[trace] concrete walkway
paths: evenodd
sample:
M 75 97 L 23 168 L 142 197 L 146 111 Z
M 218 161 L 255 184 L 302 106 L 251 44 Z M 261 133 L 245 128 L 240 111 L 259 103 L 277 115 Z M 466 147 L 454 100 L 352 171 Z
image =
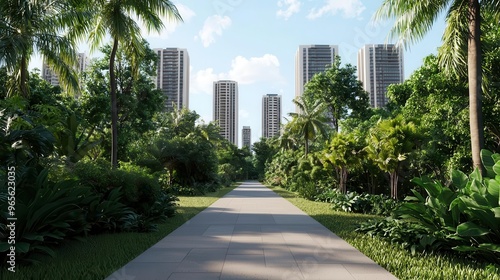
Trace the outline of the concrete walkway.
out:
M 117 279 L 144 280 L 155 279 L 184 280 L 237 279 L 284 279 L 288 280 L 301 279 L 398 279 L 286 200 L 257 182 L 245 182 L 167 236 L 119 270 L 109 276 L 106 280 Z

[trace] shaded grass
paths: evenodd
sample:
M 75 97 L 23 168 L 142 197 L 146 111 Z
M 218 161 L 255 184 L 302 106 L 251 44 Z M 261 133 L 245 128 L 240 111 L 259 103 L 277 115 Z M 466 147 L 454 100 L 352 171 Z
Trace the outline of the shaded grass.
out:
M 48 279 L 52 280 L 61 279 L 102 280 L 149 248 L 171 232 L 177 228 L 236 187 L 238 184 L 201 196 L 180 196 L 178 201 L 177 214 L 166 222 L 158 225 L 158 231 L 150 233 L 126 233 L 104 234 L 89 237 L 81 241 L 69 241 L 56 249 L 56 258 L 45 258 L 40 264 L 29 266 L 16 266 L 16 273 L 8 272 L 3 266 L 0 272 L 0 280 L 21 280 L 25 279 L 35 280 Z
M 373 238 L 365 234 L 354 232 L 358 225 L 371 219 L 379 219 L 381 218 L 373 215 L 356 214 L 334 211 L 329 203 L 311 201 L 298 197 L 293 193 L 277 187 L 271 189 L 286 199 L 352 245 L 367 256 L 389 271 L 394 275 L 400 279 L 471 279 L 500 280 L 500 275 L 496 269 L 491 265 L 484 263 L 480 263 L 449 255 L 427 255 L 419 254 L 412 256 L 410 252 L 397 245 L 391 244 L 379 238 Z

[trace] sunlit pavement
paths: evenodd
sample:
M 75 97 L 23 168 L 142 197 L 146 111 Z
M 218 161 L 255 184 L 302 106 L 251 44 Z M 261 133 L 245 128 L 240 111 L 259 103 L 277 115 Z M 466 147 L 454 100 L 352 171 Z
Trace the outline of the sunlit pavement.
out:
M 156 244 L 107 278 L 107 280 L 116 279 L 135 279 L 139 280 L 164 279 L 208 280 L 213 279 L 345 279 L 398 279 L 286 200 L 257 182 L 245 182 L 164 238 Z

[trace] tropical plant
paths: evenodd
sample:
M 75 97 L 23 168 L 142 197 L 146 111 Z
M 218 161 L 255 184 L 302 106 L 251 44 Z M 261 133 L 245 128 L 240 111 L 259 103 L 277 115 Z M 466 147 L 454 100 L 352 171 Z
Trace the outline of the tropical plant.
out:
M 60 156 L 65 156 L 68 162 L 72 163 L 76 163 L 86 156 L 91 149 L 100 144 L 101 140 L 95 141 L 91 141 L 90 138 L 92 135 L 93 130 L 87 133 L 79 131 L 79 127 L 80 123 L 77 119 L 76 115 L 77 114 L 73 113 L 68 116 L 66 120 L 63 124 L 64 130 L 56 132 L 55 135 L 56 143 L 55 141 L 56 150 Z
M 111 164 L 113 168 L 118 167 L 118 128 L 117 81 L 115 60 L 120 44 L 132 60 L 132 73 L 136 74 L 138 69 L 138 63 L 144 53 L 141 31 L 136 19 L 141 20 L 144 24 L 148 32 L 153 31 L 160 32 L 164 26 L 162 16 L 176 20 L 183 20 L 175 6 L 170 0 L 146 0 L 142 1 L 126 0 L 113 0 L 109 1 L 101 0 L 89 0 L 89 4 L 87 8 L 88 14 L 85 21 L 72 27 L 71 32 L 71 36 L 80 37 L 88 37 L 90 47 L 94 50 L 100 46 L 107 33 L 111 36 L 112 46 L 109 58 L 109 72 L 111 107 Z
M 285 130 L 289 129 L 293 135 L 295 134 L 302 138 L 304 142 L 304 154 L 306 157 L 309 152 L 309 142 L 315 139 L 319 135 L 326 137 L 327 132 L 325 112 L 326 105 L 320 100 L 316 100 L 312 103 L 307 102 L 302 96 L 294 100 L 294 102 L 299 109 L 299 113 L 289 113 L 289 116 L 293 119 L 285 126 Z
M 28 67 L 30 59 L 35 52 L 39 52 L 60 78 L 61 84 L 66 85 L 75 90 L 78 90 L 78 80 L 74 72 L 77 65 L 77 58 L 74 41 L 63 35 L 65 29 L 73 25 L 82 16 L 80 8 L 83 1 L 63 0 L 43 0 L 39 1 L 23 0 L 5 0 L 0 3 L 0 49 L 0 64 L 5 64 L 9 72 L 13 73 L 12 80 L 9 84 L 8 91 L 9 95 L 19 94 L 25 97 L 29 96 L 29 88 L 28 84 L 29 76 Z
M 484 145 L 484 132 L 482 116 L 482 69 L 481 24 L 482 12 L 487 11 L 496 16 L 500 15 L 500 3 L 496 0 L 487 0 L 483 1 L 475 0 L 425 1 L 384 0 L 376 15 L 377 19 L 397 18 L 391 34 L 399 36 L 400 43 L 407 45 L 423 37 L 431 28 L 438 15 L 446 10 L 446 28 L 443 37 L 443 46 L 445 55 L 441 55 L 441 60 L 448 70 L 457 72 L 457 70 L 467 67 L 469 90 L 469 114 L 472 155 L 474 167 L 482 170 L 480 152 Z
M 487 177 L 483 177 L 477 168 L 469 177 L 457 169 L 452 172 L 450 186 L 445 186 L 438 181 L 432 180 L 427 177 L 416 178 L 412 181 L 425 191 L 426 197 L 413 189 L 413 195 L 406 198 L 404 203 L 394 213 L 393 217 L 382 223 L 378 221 L 363 225 L 361 231 L 368 232 L 374 235 L 384 236 L 398 228 L 397 232 L 404 231 L 406 235 L 411 237 L 404 240 L 404 246 L 409 248 L 413 251 L 456 251 L 477 258 L 481 258 L 494 263 L 500 263 L 500 175 L 500 155 L 482 149 L 481 156 Z M 397 243 L 402 241 L 396 238 Z
M 366 139 L 367 145 L 364 150 L 366 151 L 369 158 L 378 165 L 381 170 L 389 173 L 390 179 L 390 193 L 392 198 L 398 199 L 398 180 L 401 163 L 407 159 L 414 151 L 417 146 L 420 139 L 420 135 L 414 122 L 410 121 L 405 121 L 400 115 L 395 118 L 381 121 L 374 127 L 370 131 L 370 136 Z
M 325 147 L 325 149 L 322 154 L 322 160 L 323 164 L 330 164 L 334 166 L 339 184 L 338 188 L 340 192 L 345 193 L 347 192 L 347 183 L 348 169 L 353 167 L 361 162 L 359 155 L 363 148 L 355 139 L 353 134 L 347 134 L 343 132 L 335 134 L 330 141 L 329 145 Z
M 306 88 L 303 96 L 306 102 L 313 104 L 315 101 L 319 100 L 326 105 L 326 117 L 336 132 L 339 132 L 339 121 L 344 118 L 350 115 L 357 116 L 362 116 L 369 106 L 368 95 L 363 89 L 361 82 L 357 78 L 355 74 L 356 68 L 349 64 L 341 67 L 341 58 L 337 56 L 332 66 L 324 71 L 314 75 L 310 81 L 306 84 Z
M 37 174 L 36 182 L 32 184 L 17 177 L 15 215 L 17 219 L 15 228 L 16 234 L 16 258 L 21 261 L 36 262 L 39 255 L 47 255 L 54 256 L 53 246 L 58 244 L 65 238 L 83 233 L 85 230 L 85 223 L 83 211 L 79 206 L 79 202 L 89 193 L 87 189 L 74 187 L 75 182 L 69 181 L 61 182 L 54 184 L 47 180 L 48 171 L 45 169 Z M 0 242 L 0 251 L 4 252 L 11 248 L 6 239 Z M 21 170 L 16 170 L 16 175 L 21 177 Z M 3 230 L 0 234 L 7 237 L 7 232 Z M 4 193 L 7 189 L 2 187 L 0 192 Z

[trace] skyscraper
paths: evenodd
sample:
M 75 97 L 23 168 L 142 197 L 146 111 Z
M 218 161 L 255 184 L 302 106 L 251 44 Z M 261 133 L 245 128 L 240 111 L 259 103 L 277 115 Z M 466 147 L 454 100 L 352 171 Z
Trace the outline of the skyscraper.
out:
M 300 45 L 296 53 L 295 82 L 296 82 L 295 91 L 296 98 L 303 95 L 306 83 L 316 74 L 324 71 L 330 67 L 334 63 L 335 57 L 338 53 L 338 45 Z
M 251 148 L 251 130 L 250 126 L 243 126 L 242 133 L 242 147 L 247 147 Z
M 42 65 L 42 78 L 47 81 L 54 86 L 56 86 L 60 85 L 58 76 L 47 63 L 44 57 Z M 79 74 L 85 71 L 87 66 L 88 66 L 88 58 L 85 53 L 78 53 L 78 65 L 76 69 L 75 69 L 77 74 Z
M 235 145 L 238 145 L 238 86 L 237 82 L 228 80 L 222 80 L 214 82 L 214 101 L 213 120 L 219 123 L 221 136 L 223 137 Z
M 375 108 L 383 107 L 387 104 L 388 100 L 386 93 L 387 88 L 390 84 L 401 83 L 404 81 L 404 69 L 403 50 L 392 44 L 373 44 L 369 45 L 366 45 L 358 51 L 358 78 L 363 84 L 364 89 L 369 93 L 370 105 Z
M 186 49 L 178 48 L 167 48 L 163 49 L 153 49 L 158 54 L 157 75 L 155 81 L 157 88 L 162 90 L 163 94 L 167 97 L 165 107 L 167 111 L 172 109 L 174 104 L 178 109 L 183 108 L 189 108 L 189 56 Z
M 263 96 L 262 101 L 262 137 L 266 138 L 270 138 L 280 133 L 281 117 L 281 96 L 276 94 L 268 94 Z

